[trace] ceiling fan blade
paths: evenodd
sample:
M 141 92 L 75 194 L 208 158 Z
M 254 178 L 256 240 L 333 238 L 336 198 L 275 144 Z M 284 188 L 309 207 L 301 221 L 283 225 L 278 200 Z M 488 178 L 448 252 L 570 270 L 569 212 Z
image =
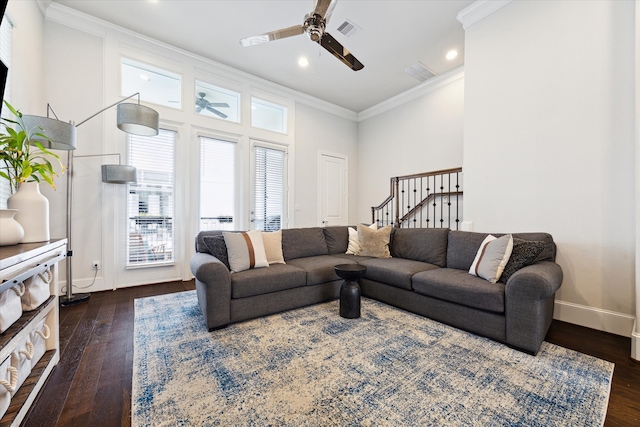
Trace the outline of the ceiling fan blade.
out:
M 208 105 L 212 107 L 220 107 L 229 108 L 229 104 L 225 103 L 216 103 L 210 102 Z
M 199 106 L 197 106 L 195 110 L 197 112 L 195 113 L 200 113 L 202 110 L 203 109 Z
M 338 0 L 316 0 L 313 13 L 323 17 L 327 22 L 329 18 L 337 1 Z M 329 15 L 329 17 L 326 16 Z
M 244 38 L 240 40 L 240 44 L 245 47 L 272 41 L 284 38 L 300 35 L 305 32 L 305 28 L 301 25 L 294 26 L 278 30 L 260 35 Z
M 364 66 L 361 62 L 357 60 L 354 56 L 327 32 L 325 32 L 319 42 L 322 46 L 342 62 L 349 67 L 355 71 L 361 70 Z
M 228 117 L 227 115 L 209 106 L 205 109 L 215 114 L 224 119 Z

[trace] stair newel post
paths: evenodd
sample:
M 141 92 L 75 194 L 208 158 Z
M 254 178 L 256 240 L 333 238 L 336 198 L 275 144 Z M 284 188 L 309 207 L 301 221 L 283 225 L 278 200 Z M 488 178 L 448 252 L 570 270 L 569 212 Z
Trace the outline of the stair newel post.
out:
M 400 226 L 400 207 L 399 186 L 399 178 L 395 176 L 394 181 L 394 187 L 395 209 L 395 214 L 394 227 L 399 228 Z

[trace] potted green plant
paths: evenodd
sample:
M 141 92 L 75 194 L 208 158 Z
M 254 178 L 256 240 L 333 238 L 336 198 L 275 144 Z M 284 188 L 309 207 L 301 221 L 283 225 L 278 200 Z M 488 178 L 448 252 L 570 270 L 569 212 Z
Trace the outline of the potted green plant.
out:
M 55 189 L 54 179 L 58 175 L 49 159 L 55 159 L 64 172 L 64 167 L 60 161 L 59 156 L 46 149 L 41 143 L 33 138 L 37 137 L 50 141 L 41 129 L 27 129 L 22 118 L 22 113 L 5 101 L 5 105 L 17 120 L 2 118 L 0 138 L 0 176 L 9 181 L 11 194 L 15 194 L 24 182 L 46 182 Z
M 60 161 L 59 156 L 45 148 L 38 140 L 51 142 L 50 138 L 45 135 L 43 129 L 27 129 L 21 113 L 5 101 L 5 105 L 16 119 L 1 118 L 0 141 L 0 177 L 9 180 L 11 195 L 7 201 L 8 210 L 12 210 L 16 220 L 23 229 L 23 235 L 20 242 L 25 243 L 49 241 L 49 203 L 45 196 L 40 193 L 39 182 L 45 182 L 55 189 L 54 179 L 58 174 L 52 165 L 51 160 L 57 161 L 62 172 L 65 168 Z M 10 242 L 0 241 L 0 245 L 14 244 L 14 240 Z M 2 216 L 13 216 L 9 213 Z

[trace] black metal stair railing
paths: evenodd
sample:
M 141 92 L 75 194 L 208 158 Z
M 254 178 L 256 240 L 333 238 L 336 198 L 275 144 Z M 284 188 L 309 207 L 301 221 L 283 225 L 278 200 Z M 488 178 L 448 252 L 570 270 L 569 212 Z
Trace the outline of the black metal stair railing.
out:
M 398 228 L 450 228 L 458 230 L 462 219 L 462 167 L 390 178 L 390 195 L 380 205 L 372 207 L 372 221 L 380 227 L 389 225 Z

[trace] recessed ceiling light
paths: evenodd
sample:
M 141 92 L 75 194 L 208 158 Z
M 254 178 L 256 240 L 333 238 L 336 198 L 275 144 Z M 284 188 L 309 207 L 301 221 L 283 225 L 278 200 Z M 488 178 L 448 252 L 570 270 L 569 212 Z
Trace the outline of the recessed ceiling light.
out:
M 447 52 L 446 57 L 447 60 L 452 60 L 456 58 L 458 54 L 459 53 L 455 50 L 451 50 Z
M 309 61 L 305 57 L 301 57 L 300 59 L 299 57 L 298 64 L 299 66 L 304 68 L 308 66 L 309 65 Z
M 139 77 L 140 79 L 145 81 L 149 81 L 151 80 L 149 76 L 146 74 L 140 74 Z

